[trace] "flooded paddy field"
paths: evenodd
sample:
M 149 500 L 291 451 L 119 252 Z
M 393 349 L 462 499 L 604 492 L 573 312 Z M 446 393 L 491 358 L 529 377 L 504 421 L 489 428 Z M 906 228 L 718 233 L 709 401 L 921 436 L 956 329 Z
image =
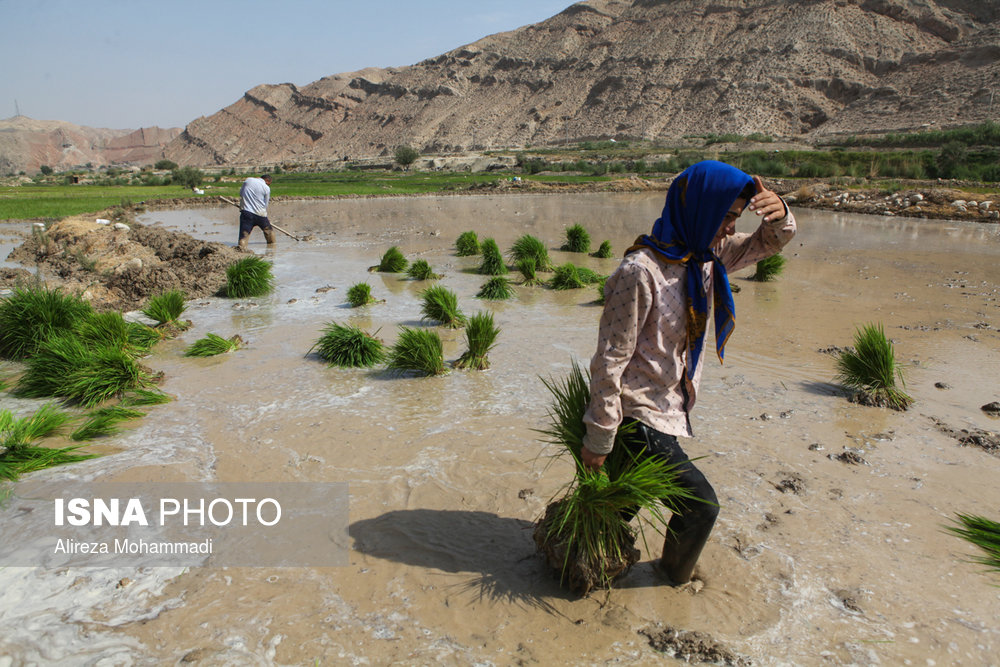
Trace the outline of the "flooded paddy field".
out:
M 748 281 L 749 268 L 734 275 L 737 327 L 723 364 L 708 356 L 693 422 L 696 437 L 685 445 L 718 491 L 722 511 L 691 587 L 662 586 L 651 568 L 662 541 L 652 533 L 642 561 L 611 592 L 580 599 L 562 591 L 533 549 L 532 524 L 572 475 L 568 462 L 550 463 L 534 429 L 544 427 L 550 396 L 539 378 L 562 378 L 573 361 L 590 361 L 600 312 L 595 288 L 566 291 L 521 287 L 509 302 L 486 302 L 473 298 L 486 278 L 475 273 L 478 257 L 456 258 L 452 244 L 463 230 L 494 238 L 504 252 L 523 233 L 543 239 L 556 263 L 572 261 L 607 275 L 618 263 L 559 251 L 566 226 L 579 223 L 620 252 L 658 216 L 664 195 L 660 193 L 364 199 L 273 203 L 271 220 L 310 242 L 283 237 L 269 250 L 257 231 L 250 248 L 274 262 L 276 292 L 264 298 L 192 300 L 185 315 L 194 325 L 178 339 L 160 344 L 148 364 L 166 374 L 162 388 L 175 399 L 96 447 L 103 457 L 32 476 L 44 480 L 345 482 L 350 490 L 350 565 L 325 568 L 124 568 L 0 569 L 0 664 L 496 664 L 673 664 L 650 644 L 667 627 L 700 633 L 705 656 L 714 647 L 753 664 L 992 664 L 1000 652 L 1000 590 L 997 578 L 964 561 L 974 549 L 942 529 L 959 511 L 1000 518 L 1000 457 L 956 440 L 961 429 L 1000 430 L 1000 422 L 979 408 L 1000 398 L 1000 229 L 992 225 L 798 211 L 799 233 L 786 249 L 787 268 L 773 284 Z M 502 331 L 487 371 L 458 371 L 429 379 L 327 367 L 308 351 L 329 321 L 358 325 L 392 344 L 401 325 L 421 327 L 421 281 L 367 271 L 390 245 L 429 262 L 467 315 L 490 309 Z M 904 413 L 850 404 L 836 383 L 832 348 L 851 345 L 856 326 L 881 321 L 905 369 L 914 406 Z M 237 218 L 232 208 L 145 212 L 139 221 L 234 245 Z M 249 345 L 231 355 L 202 359 L 182 357 L 185 347 L 208 332 L 242 336 Z M 365 280 L 382 303 L 353 310 L 346 305 L 347 288 Z M 448 362 L 465 351 L 464 332 L 440 329 Z M 15 520 L 4 521 L 2 540 L 26 539 Z M 752 230 L 748 213 L 737 229 Z

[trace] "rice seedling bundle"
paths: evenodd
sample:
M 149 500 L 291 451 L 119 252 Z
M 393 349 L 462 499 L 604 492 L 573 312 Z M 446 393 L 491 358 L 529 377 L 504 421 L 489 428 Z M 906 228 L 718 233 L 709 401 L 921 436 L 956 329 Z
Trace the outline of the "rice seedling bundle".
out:
M 598 250 L 593 253 L 593 256 L 597 258 L 607 259 L 613 256 L 612 246 L 609 240 L 604 240 L 599 247 Z
M 507 278 L 503 276 L 495 276 L 482 285 L 475 297 L 490 300 L 505 300 L 511 298 L 515 293 L 513 288 Z
M 142 313 L 160 324 L 175 323 L 186 308 L 184 292 L 177 290 L 169 290 L 151 297 L 146 307 L 142 311 Z
M 406 270 L 408 263 L 403 254 L 397 246 L 391 246 L 384 254 L 381 259 L 377 269 L 379 272 L 396 273 L 400 273 Z
M 489 367 L 488 353 L 495 346 L 500 330 L 495 324 L 492 313 L 480 311 L 470 318 L 466 328 L 467 351 L 453 364 L 458 368 L 470 368 L 476 370 L 483 370 Z
M 456 294 L 451 290 L 441 285 L 435 285 L 421 292 L 422 304 L 422 314 L 424 320 L 435 320 L 450 328 L 459 328 L 464 326 L 466 318 L 459 309 Z
M 581 253 L 589 253 L 591 240 L 589 235 L 582 225 L 578 224 L 574 224 L 566 229 L 566 243 L 562 249 L 566 251 Z
M 538 271 L 550 271 L 552 267 L 547 248 L 540 240 L 533 236 L 529 235 L 523 235 L 515 241 L 508 254 L 512 262 L 516 264 L 521 260 L 527 258 L 531 258 L 535 260 L 535 269 Z
M 589 401 L 589 379 L 575 362 L 569 377 L 562 381 L 542 381 L 554 397 L 548 412 L 549 426 L 539 431 L 545 441 L 557 448 L 555 456 L 570 455 L 575 462 L 575 475 L 561 498 L 549 504 L 543 517 L 536 525 L 534 536 L 536 545 L 550 566 L 559 573 L 561 582 L 582 595 L 597 587 L 609 587 L 614 578 L 625 572 L 638 560 L 639 552 L 635 547 L 636 532 L 624 518 L 637 508 L 648 513 L 648 521 L 660 532 L 666 531 L 667 521 L 661 501 L 672 503 L 666 509 L 678 509 L 675 503 L 691 497 L 689 492 L 677 484 L 675 467 L 656 459 L 634 460 L 620 439 L 625 429 L 619 432 L 614 448 L 600 471 L 593 471 L 584 467 L 581 456 L 585 431 L 583 417 Z
M 477 272 L 484 275 L 505 275 L 508 271 L 498 246 L 495 240 L 491 238 L 487 238 L 481 244 L 482 262 Z
M 59 433 L 63 427 L 71 418 L 70 414 L 58 410 L 53 404 L 49 403 L 44 405 L 29 416 L 18 419 L 8 410 L 0 410 L 0 447 L 10 449 L 29 444 L 33 442 Z
M 75 334 L 90 346 L 105 346 L 118 347 L 129 352 L 133 356 L 140 356 L 148 352 L 153 345 L 161 340 L 161 334 L 157 330 L 139 323 L 125 321 L 120 312 L 109 311 L 101 313 L 92 313 L 78 321 L 73 330 Z
M 370 304 L 375 303 L 376 299 L 372 296 L 371 287 L 367 282 L 353 284 L 348 290 L 347 295 L 348 301 L 353 308 L 355 308 Z
M 59 448 L 39 447 L 33 442 L 57 433 L 69 419 L 69 415 L 59 411 L 50 404 L 42 407 L 30 416 L 17 419 L 8 410 L 0 410 L 0 480 L 16 480 L 20 475 L 53 466 L 94 457 L 92 455 L 73 454 L 77 447 Z
M 521 273 L 523 277 L 523 284 L 528 286 L 541 284 L 543 282 L 536 276 L 536 263 L 534 259 L 529 257 L 519 260 L 516 265 L 517 268 Z
M 146 414 L 141 411 L 119 405 L 102 408 L 88 413 L 87 420 L 69 436 L 73 441 L 83 441 L 114 434 L 118 432 L 117 423 L 142 417 Z
M 441 277 L 434 273 L 432 268 L 426 260 L 422 259 L 418 259 L 411 264 L 407 271 L 409 277 L 416 280 L 428 280 L 437 279 Z
M 383 361 L 386 355 L 385 345 L 378 339 L 357 327 L 330 322 L 323 330 L 321 336 L 310 350 L 317 349 L 317 355 L 332 366 L 347 367 L 370 368 Z
M 586 284 L 593 284 L 601 282 L 607 278 L 607 276 L 601 275 L 586 267 L 576 267 L 578 278 Z
M 987 570 L 996 573 L 1000 573 L 1000 523 L 981 516 L 958 513 L 957 516 L 956 525 L 946 527 L 950 532 L 976 546 L 982 551 L 982 555 L 972 557 L 970 561 L 985 566 Z
M 755 273 L 751 276 L 751 280 L 762 282 L 767 282 L 775 280 L 783 271 L 786 264 L 786 258 L 779 253 L 761 260 L 756 263 Z
M 140 388 L 128 391 L 122 399 L 120 405 L 124 407 L 157 405 L 166 403 L 170 401 L 170 397 L 157 389 Z
M 837 360 L 837 381 L 855 391 L 852 399 L 860 404 L 904 410 L 912 403 L 913 399 L 896 386 L 896 380 L 905 387 L 902 366 L 895 361 L 893 344 L 886 338 L 881 323 L 864 325 L 855 331 L 854 350 L 844 350 Z
M 579 269 L 571 263 L 567 263 L 560 266 L 556 267 L 554 274 L 550 281 L 550 285 L 557 290 L 575 289 L 584 287 L 586 284 L 581 278 L 579 274 Z
M 460 234 L 456 242 L 456 254 L 459 256 L 472 256 L 480 253 L 480 245 L 475 231 L 467 231 Z
M 602 305 L 605 304 L 605 288 L 607 280 L 607 277 L 605 277 L 596 284 L 598 295 L 597 303 Z
M 194 357 L 204 357 L 213 356 L 226 353 L 240 349 L 243 343 L 242 339 L 239 335 L 235 335 L 228 339 L 222 337 L 210 332 L 203 338 L 196 341 L 188 347 L 183 356 Z
M 0 299 L 0 357 L 16 360 L 22 360 L 35 353 L 41 343 L 58 333 L 70 330 L 77 322 L 93 312 L 89 304 L 78 297 L 64 294 L 59 290 L 50 290 L 42 288 L 15 288 L 10 296 Z
M 443 356 L 443 345 L 440 337 L 435 330 L 413 328 L 402 326 L 397 341 L 388 352 L 387 367 L 392 370 L 399 371 L 413 371 L 425 375 L 440 375 L 446 372 Z
M 272 291 L 273 285 L 272 264 L 254 255 L 250 255 L 235 262 L 226 269 L 227 282 L 224 291 L 225 295 L 230 298 L 242 298 L 262 296 Z

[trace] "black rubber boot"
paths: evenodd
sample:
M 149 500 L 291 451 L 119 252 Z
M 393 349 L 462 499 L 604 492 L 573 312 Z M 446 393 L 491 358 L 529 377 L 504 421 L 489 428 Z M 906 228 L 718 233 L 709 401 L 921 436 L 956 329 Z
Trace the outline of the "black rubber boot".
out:
M 684 516 L 674 514 L 669 524 L 669 531 L 665 539 L 660 562 L 660 569 L 673 585 L 683 585 L 691 580 L 695 566 L 714 526 L 714 516 L 700 518 L 699 522 L 684 521 Z

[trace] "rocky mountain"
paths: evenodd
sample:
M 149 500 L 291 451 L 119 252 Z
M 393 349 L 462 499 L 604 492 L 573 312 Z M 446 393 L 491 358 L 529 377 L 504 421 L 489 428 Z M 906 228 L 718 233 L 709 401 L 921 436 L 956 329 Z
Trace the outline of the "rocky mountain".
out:
M 164 147 L 181 133 L 181 128 L 162 129 L 157 127 L 135 130 L 127 129 L 119 130 L 90 128 L 59 121 L 37 120 L 22 116 L 0 120 L 0 174 L 9 174 L 23 171 L 33 175 L 43 164 L 59 170 L 90 164 L 95 167 L 126 164 L 137 165 L 149 164 L 163 157 Z
M 994 118 L 994 92 L 1000 82 L 1000 3 L 996 0 L 585 0 L 540 23 L 494 35 L 409 67 L 365 70 L 327 77 L 300 88 L 291 84 L 259 85 L 217 114 L 195 120 L 166 148 L 166 156 L 182 164 L 255 164 L 328 161 L 390 154 L 398 144 L 439 152 L 550 144 L 596 138 L 673 138 L 702 133 L 761 133 L 808 140 L 832 134 L 944 127 Z

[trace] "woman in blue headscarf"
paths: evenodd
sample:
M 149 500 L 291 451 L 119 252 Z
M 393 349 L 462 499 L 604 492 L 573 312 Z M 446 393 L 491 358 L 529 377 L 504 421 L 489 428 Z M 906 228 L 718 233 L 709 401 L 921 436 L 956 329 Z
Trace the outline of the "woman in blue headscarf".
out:
M 715 348 L 721 363 L 726 343 L 735 326 L 735 310 L 727 274 L 779 252 L 795 233 L 795 220 L 779 196 L 764 187 L 760 179 L 719 161 L 702 161 L 679 174 L 668 190 L 665 205 L 650 234 L 640 236 L 605 285 L 605 306 L 600 325 L 597 350 L 591 362 L 591 398 L 584 420 L 587 428 L 582 455 L 584 465 L 599 469 L 614 446 L 615 436 L 623 422 L 637 424 L 623 442 L 638 457 L 656 456 L 678 466 L 678 479 L 698 500 L 672 516 L 659 568 L 675 586 L 688 582 L 717 517 L 718 505 L 714 489 L 681 448 L 677 438 L 692 436 L 689 412 L 694 405 L 701 376 L 704 344 L 712 301 L 715 311 Z M 761 220 L 753 234 L 735 232 L 736 221 L 746 208 Z

